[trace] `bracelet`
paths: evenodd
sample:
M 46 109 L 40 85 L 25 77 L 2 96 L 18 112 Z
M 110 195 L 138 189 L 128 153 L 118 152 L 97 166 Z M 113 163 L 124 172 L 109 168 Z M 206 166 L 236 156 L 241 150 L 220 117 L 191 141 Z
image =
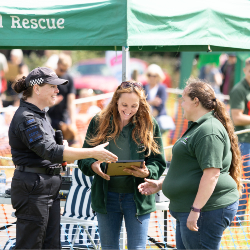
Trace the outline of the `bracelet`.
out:
M 191 211 L 197 212 L 201 212 L 201 209 L 194 208 L 192 205 L 191 208 L 190 206 Z

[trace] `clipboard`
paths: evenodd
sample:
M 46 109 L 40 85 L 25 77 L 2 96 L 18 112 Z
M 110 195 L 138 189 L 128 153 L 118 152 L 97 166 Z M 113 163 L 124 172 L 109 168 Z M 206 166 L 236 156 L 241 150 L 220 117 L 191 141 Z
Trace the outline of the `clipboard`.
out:
M 113 163 L 106 163 L 106 164 L 105 168 L 104 173 L 110 176 L 118 176 L 133 175 L 129 173 L 122 171 L 126 168 L 128 168 L 133 169 L 129 166 L 133 165 L 136 166 L 140 168 L 142 168 L 144 160 L 123 160 Z

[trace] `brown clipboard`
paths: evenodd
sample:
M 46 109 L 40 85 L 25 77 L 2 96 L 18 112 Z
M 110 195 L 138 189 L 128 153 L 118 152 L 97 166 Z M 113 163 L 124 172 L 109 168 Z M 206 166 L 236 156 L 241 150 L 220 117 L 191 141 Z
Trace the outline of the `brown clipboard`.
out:
M 123 161 L 118 161 L 114 163 L 106 163 L 105 170 L 104 169 L 105 174 L 109 175 L 110 176 L 119 176 L 132 175 L 132 174 L 122 171 L 126 168 L 131 168 L 131 165 L 136 166 L 140 168 L 142 168 L 144 160 L 121 160 Z

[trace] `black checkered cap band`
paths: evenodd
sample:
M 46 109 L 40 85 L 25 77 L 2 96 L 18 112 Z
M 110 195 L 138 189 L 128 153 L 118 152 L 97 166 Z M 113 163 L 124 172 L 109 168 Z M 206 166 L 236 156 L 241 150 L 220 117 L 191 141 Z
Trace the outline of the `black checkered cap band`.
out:
M 44 83 L 44 79 L 43 78 L 39 78 L 37 79 L 31 80 L 30 82 L 30 86 L 34 86 L 35 84 L 39 84 L 37 85 Z

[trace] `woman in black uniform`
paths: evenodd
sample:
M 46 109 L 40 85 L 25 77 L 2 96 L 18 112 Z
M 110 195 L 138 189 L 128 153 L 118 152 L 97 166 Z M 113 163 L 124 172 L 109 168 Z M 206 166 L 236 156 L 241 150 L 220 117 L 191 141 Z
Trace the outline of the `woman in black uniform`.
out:
M 23 93 L 23 97 L 20 101 L 20 106 L 17 110 L 10 125 L 9 132 L 9 140 L 13 161 L 16 167 L 12 181 L 11 192 L 11 199 L 13 207 L 16 211 L 17 222 L 16 227 L 16 249 L 60 249 L 60 201 L 58 196 L 61 184 L 60 165 L 63 161 L 73 161 L 77 159 L 92 158 L 102 161 L 117 161 L 117 157 L 113 154 L 104 148 L 108 143 L 90 149 L 82 148 L 72 148 L 65 145 L 57 145 L 55 138 L 55 132 L 46 118 L 46 113 L 45 108 L 54 105 L 58 91 L 57 85 L 67 84 L 68 80 L 59 79 L 53 70 L 46 68 L 35 68 L 27 77 L 23 77 L 13 84 L 12 88 L 18 93 Z

